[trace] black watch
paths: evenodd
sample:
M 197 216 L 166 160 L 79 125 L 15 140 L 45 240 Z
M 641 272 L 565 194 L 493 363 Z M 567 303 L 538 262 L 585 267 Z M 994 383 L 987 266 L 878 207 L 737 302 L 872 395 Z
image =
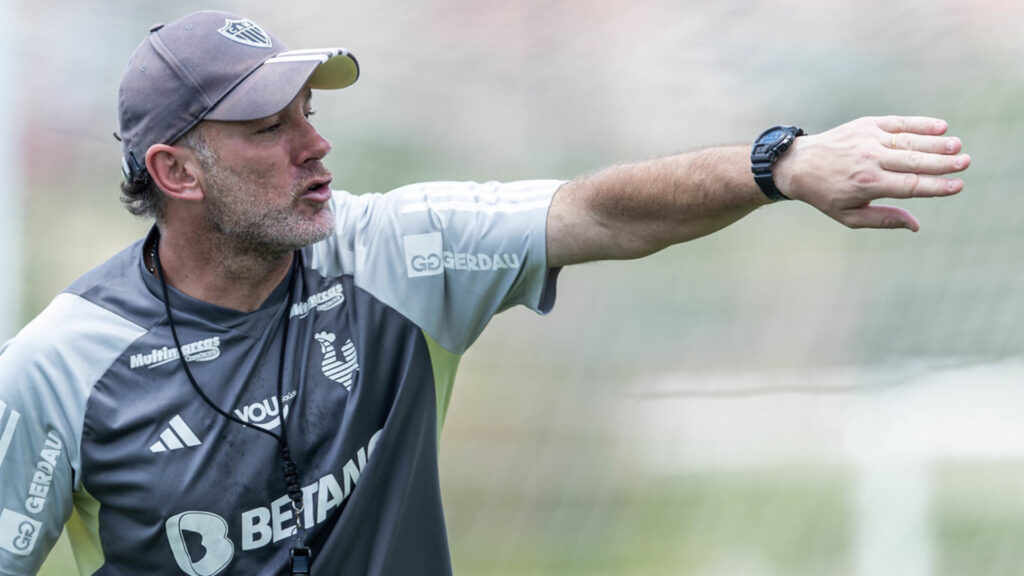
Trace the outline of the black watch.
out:
M 789 198 L 780 192 L 773 181 L 772 166 L 789 148 L 796 138 L 805 134 L 803 130 L 794 126 L 775 126 L 764 131 L 754 141 L 751 152 L 751 168 L 755 181 L 766 196 L 772 200 L 788 200 Z

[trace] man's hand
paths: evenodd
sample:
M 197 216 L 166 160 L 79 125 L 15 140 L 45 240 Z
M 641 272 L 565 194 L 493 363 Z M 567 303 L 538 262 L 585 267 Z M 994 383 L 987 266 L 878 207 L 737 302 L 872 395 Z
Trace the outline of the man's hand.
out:
M 897 207 L 871 205 L 878 198 L 938 197 L 955 194 L 963 188 L 963 180 L 944 176 L 965 170 L 971 162 L 970 156 L 961 153 L 962 143 L 958 138 L 944 136 L 948 127 L 946 121 L 924 117 L 884 116 L 857 119 L 820 134 L 799 137 L 773 168 L 777 186 L 788 197 L 806 202 L 837 221 L 851 228 L 905 228 L 917 232 L 920 224 L 908 211 Z
M 751 175 L 749 145 L 707 149 L 649 161 L 610 167 L 591 176 L 578 178 L 562 186 L 553 198 L 548 217 L 547 239 L 549 267 L 594 260 L 635 258 L 717 231 L 768 202 Z M 785 196 L 806 202 L 850 228 L 920 228 L 916 219 L 905 209 L 871 204 L 879 198 L 939 197 L 955 194 L 963 188 L 963 180 L 946 176 L 966 169 L 971 161 L 958 138 L 945 136 L 947 122 L 933 118 L 888 116 L 855 120 L 820 134 L 798 137 L 773 168 L 776 185 Z

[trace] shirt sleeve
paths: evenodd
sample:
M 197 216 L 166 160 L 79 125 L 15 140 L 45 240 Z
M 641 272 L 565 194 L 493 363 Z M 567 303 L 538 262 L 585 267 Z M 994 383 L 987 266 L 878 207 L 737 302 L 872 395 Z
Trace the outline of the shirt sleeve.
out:
M 81 489 L 79 452 L 85 406 L 89 389 L 129 341 L 142 332 L 139 328 L 76 296 L 64 293 L 60 295 L 15 337 L 0 348 L 0 576 L 36 574 L 72 513 L 74 492 Z
M 67 451 L 69 440 L 65 429 L 57 424 L 62 418 L 57 403 L 35 390 L 34 367 L 22 364 L 27 346 L 18 340 L 7 343 L 0 352 L 0 504 L 0 575 L 35 574 L 59 536 L 64 524 L 71 513 L 73 474 Z
M 549 270 L 546 261 L 546 220 L 552 197 L 563 181 L 538 180 L 507 183 L 438 182 L 409 185 L 384 194 L 357 196 L 335 191 L 334 206 L 337 222 L 337 235 L 314 255 L 313 265 L 354 276 L 355 283 L 415 322 L 447 350 L 460 355 L 475 340 L 494 314 L 517 304 L 545 314 L 553 307 L 557 270 Z

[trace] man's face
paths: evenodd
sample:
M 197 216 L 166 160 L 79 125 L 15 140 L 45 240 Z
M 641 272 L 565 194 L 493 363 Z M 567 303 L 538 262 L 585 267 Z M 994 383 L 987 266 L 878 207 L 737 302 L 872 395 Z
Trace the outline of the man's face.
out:
M 272 257 L 300 248 L 323 239 L 333 232 L 335 224 L 333 215 L 328 208 L 331 175 L 320 161 L 332 148 L 309 122 L 311 91 L 307 88 L 281 112 L 268 118 L 244 122 L 205 121 L 202 135 L 209 153 L 199 154 L 202 171 L 200 175 L 207 223 L 236 248 Z

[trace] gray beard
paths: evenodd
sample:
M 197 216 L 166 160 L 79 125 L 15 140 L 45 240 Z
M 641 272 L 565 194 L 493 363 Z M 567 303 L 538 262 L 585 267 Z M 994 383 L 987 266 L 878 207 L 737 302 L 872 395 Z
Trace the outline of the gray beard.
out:
M 296 194 L 290 194 L 292 200 L 284 209 L 246 198 L 258 198 L 256 191 L 241 185 L 233 175 L 215 168 L 207 171 L 212 194 L 207 194 L 205 217 L 207 225 L 219 234 L 225 243 L 224 247 L 238 254 L 246 254 L 262 260 L 271 261 L 293 251 L 323 240 L 334 231 L 334 217 L 330 217 L 322 224 L 295 218 Z

